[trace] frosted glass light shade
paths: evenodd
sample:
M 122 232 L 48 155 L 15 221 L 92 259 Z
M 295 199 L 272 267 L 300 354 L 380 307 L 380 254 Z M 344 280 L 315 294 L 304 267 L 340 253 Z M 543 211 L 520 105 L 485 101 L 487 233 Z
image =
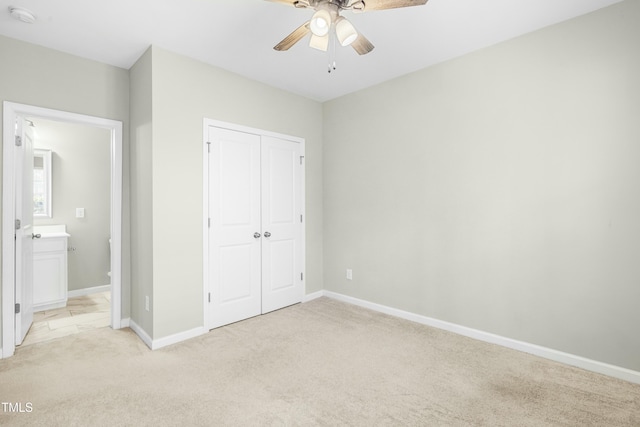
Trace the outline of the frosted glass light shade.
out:
M 322 9 L 315 12 L 310 22 L 310 28 L 313 34 L 320 37 L 327 35 L 331 26 L 331 14 L 326 10 Z
M 310 47 L 323 51 L 327 51 L 329 42 L 329 35 L 327 34 L 323 36 L 317 36 L 313 34 L 312 33 L 309 45 Z
M 336 34 L 339 41 L 342 46 L 347 46 L 354 42 L 357 38 L 358 34 L 354 27 L 347 19 L 343 17 L 339 17 L 336 22 Z

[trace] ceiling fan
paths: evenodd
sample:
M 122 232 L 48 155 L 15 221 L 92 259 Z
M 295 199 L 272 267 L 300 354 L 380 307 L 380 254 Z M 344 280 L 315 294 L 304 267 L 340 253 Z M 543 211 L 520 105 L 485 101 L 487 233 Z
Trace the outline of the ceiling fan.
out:
M 361 56 L 374 50 L 374 45 L 363 35 L 357 32 L 354 26 L 345 18 L 339 15 L 341 11 L 348 10 L 359 12 L 416 6 L 426 4 L 428 0 L 266 0 L 272 2 L 285 4 L 300 8 L 310 8 L 316 10 L 311 19 L 300 26 L 273 48 L 278 51 L 285 51 L 289 49 L 308 34 L 311 32 L 310 47 L 324 51 L 328 49 L 331 29 L 334 29 L 336 38 L 342 46 L 351 46 Z

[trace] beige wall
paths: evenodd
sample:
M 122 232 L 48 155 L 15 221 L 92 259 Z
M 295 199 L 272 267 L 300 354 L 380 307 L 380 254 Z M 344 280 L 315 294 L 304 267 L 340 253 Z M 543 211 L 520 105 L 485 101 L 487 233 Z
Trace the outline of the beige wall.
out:
M 640 270 L 637 266 L 640 253 L 640 128 L 637 121 L 640 116 L 640 1 L 628 1 L 324 104 L 324 289 L 639 371 L 640 367 L 640 309 Z M 344 280 L 346 268 L 353 268 L 353 281 Z
M 131 319 L 146 332 L 149 336 L 153 336 L 153 312 L 151 306 L 148 312 L 145 308 L 145 296 L 153 301 L 153 241 L 152 228 L 153 224 L 152 187 L 152 136 L 152 51 L 150 47 L 130 70 L 130 111 L 131 145 L 130 149 L 131 165 Z
M 123 160 L 123 228 L 122 291 L 123 302 L 122 311 L 123 318 L 129 316 L 130 273 L 129 234 L 129 166 L 128 149 L 129 79 L 127 70 L 84 59 L 49 49 L 0 36 L 0 57 L 2 61 L 0 68 L 0 101 L 8 101 L 122 121 L 123 126 L 125 154 Z
M 111 281 L 108 274 L 111 270 L 109 242 L 110 235 L 111 173 L 111 134 L 110 130 L 89 126 L 34 119 L 36 128 L 35 148 L 52 149 L 52 218 L 34 218 L 34 225 L 65 224 L 69 233 L 68 246 L 74 249 L 68 252 L 68 290 L 72 291 L 100 286 L 109 285 Z M 76 218 L 75 209 L 80 207 L 85 209 L 85 218 Z
M 265 85 L 167 51 L 152 47 L 152 122 L 151 167 L 153 280 L 153 338 L 157 339 L 203 326 L 203 238 L 202 234 L 203 166 L 203 119 L 208 118 L 306 138 L 306 178 L 307 294 L 322 289 L 322 104 Z

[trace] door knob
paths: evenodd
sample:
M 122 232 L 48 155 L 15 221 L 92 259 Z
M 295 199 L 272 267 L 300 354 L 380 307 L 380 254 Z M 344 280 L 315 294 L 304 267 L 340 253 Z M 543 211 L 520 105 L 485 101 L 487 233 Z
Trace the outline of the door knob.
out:
M 256 240 L 257 239 L 261 237 L 261 234 L 257 232 L 255 232 L 253 236 Z
M 32 232 L 32 239 L 37 239 L 41 238 L 41 234 L 37 233 L 39 234 L 33 234 Z
M 267 238 L 271 236 L 271 233 L 267 231 L 267 232 L 264 233 L 264 236 Z

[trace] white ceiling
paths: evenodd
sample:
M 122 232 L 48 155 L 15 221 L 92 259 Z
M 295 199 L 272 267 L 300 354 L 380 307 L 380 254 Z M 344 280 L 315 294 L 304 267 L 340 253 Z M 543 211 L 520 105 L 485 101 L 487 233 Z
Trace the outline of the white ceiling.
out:
M 354 14 L 350 12 L 342 13 L 377 47 L 369 55 L 359 56 L 350 48 L 338 47 L 336 54 L 337 70 L 330 74 L 327 70 L 328 57 L 326 53 L 309 48 L 305 38 L 287 52 L 276 52 L 271 48 L 310 17 L 313 11 L 260 0 L 0 0 L 0 34 L 127 69 L 131 67 L 149 45 L 154 45 L 318 101 L 325 101 L 558 22 L 578 16 L 621 1 L 613 0 L 431 0 L 424 6 Z M 37 14 L 36 24 L 26 24 L 10 18 L 8 6 L 24 7 Z

